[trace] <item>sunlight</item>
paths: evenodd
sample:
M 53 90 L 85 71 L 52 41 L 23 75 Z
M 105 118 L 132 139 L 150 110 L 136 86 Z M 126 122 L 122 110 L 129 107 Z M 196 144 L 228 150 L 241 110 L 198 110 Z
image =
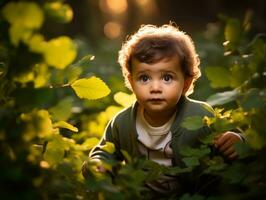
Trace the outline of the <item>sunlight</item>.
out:
M 150 2 L 150 0 L 136 0 L 136 3 L 141 6 L 145 6 L 149 4 Z
M 158 13 L 158 7 L 156 1 L 148 0 L 136 0 L 136 3 L 141 10 L 142 10 L 143 14 L 147 16 L 150 15 L 157 13 Z
M 109 22 L 105 24 L 104 29 L 104 33 L 108 38 L 113 39 L 114 39 L 120 36 L 122 32 L 122 29 L 121 24 L 120 24 L 116 22 Z
M 99 5 L 102 11 L 105 12 L 109 12 L 113 14 L 120 14 L 124 13 L 127 9 L 128 7 L 127 0 L 100 0 L 99 3 Z

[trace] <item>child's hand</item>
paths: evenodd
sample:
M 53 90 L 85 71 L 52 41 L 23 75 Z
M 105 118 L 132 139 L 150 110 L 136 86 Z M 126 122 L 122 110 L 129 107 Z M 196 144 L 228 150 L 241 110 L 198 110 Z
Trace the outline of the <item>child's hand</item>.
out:
M 83 164 L 82 169 L 82 173 L 85 178 L 87 178 L 91 175 L 93 174 L 94 176 L 98 176 L 98 177 L 102 175 L 108 171 L 104 168 L 102 161 L 98 159 L 93 159 L 95 160 L 85 161 Z
M 234 147 L 234 143 L 235 144 L 238 142 L 242 142 L 241 136 L 233 132 L 228 131 L 224 133 L 219 135 L 215 136 L 214 141 L 214 146 L 224 155 L 229 159 L 232 159 L 230 160 L 237 158 L 238 155 Z

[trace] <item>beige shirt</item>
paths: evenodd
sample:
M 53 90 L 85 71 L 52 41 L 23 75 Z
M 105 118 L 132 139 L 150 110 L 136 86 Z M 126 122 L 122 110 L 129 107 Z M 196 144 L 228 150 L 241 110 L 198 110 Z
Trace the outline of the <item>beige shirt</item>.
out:
M 145 120 L 144 115 L 144 110 L 139 107 L 137 113 L 136 123 L 136 127 L 138 135 L 139 147 L 141 154 L 145 155 L 149 158 L 148 159 L 156 162 L 163 165 L 168 166 L 172 166 L 172 158 L 171 160 L 173 153 L 170 144 L 172 136 L 170 129 L 173 122 L 175 118 L 175 114 L 172 116 L 170 120 L 163 125 L 158 127 L 154 127 L 152 126 Z

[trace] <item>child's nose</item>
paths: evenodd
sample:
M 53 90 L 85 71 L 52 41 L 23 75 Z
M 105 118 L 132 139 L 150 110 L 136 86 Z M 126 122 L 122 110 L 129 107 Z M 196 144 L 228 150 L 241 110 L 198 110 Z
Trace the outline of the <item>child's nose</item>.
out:
M 150 89 L 151 94 L 152 93 L 161 93 L 162 91 L 161 85 L 159 81 L 152 81 Z

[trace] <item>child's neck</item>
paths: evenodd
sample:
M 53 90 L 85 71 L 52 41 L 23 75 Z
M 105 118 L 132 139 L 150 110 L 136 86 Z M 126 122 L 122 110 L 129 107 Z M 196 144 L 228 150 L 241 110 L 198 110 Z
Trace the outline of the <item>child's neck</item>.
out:
M 169 111 L 155 113 L 151 113 L 147 112 L 144 108 L 144 117 L 147 122 L 152 126 L 154 127 L 158 127 L 163 125 L 167 122 L 169 121 L 176 111 L 176 109 L 169 110 Z

